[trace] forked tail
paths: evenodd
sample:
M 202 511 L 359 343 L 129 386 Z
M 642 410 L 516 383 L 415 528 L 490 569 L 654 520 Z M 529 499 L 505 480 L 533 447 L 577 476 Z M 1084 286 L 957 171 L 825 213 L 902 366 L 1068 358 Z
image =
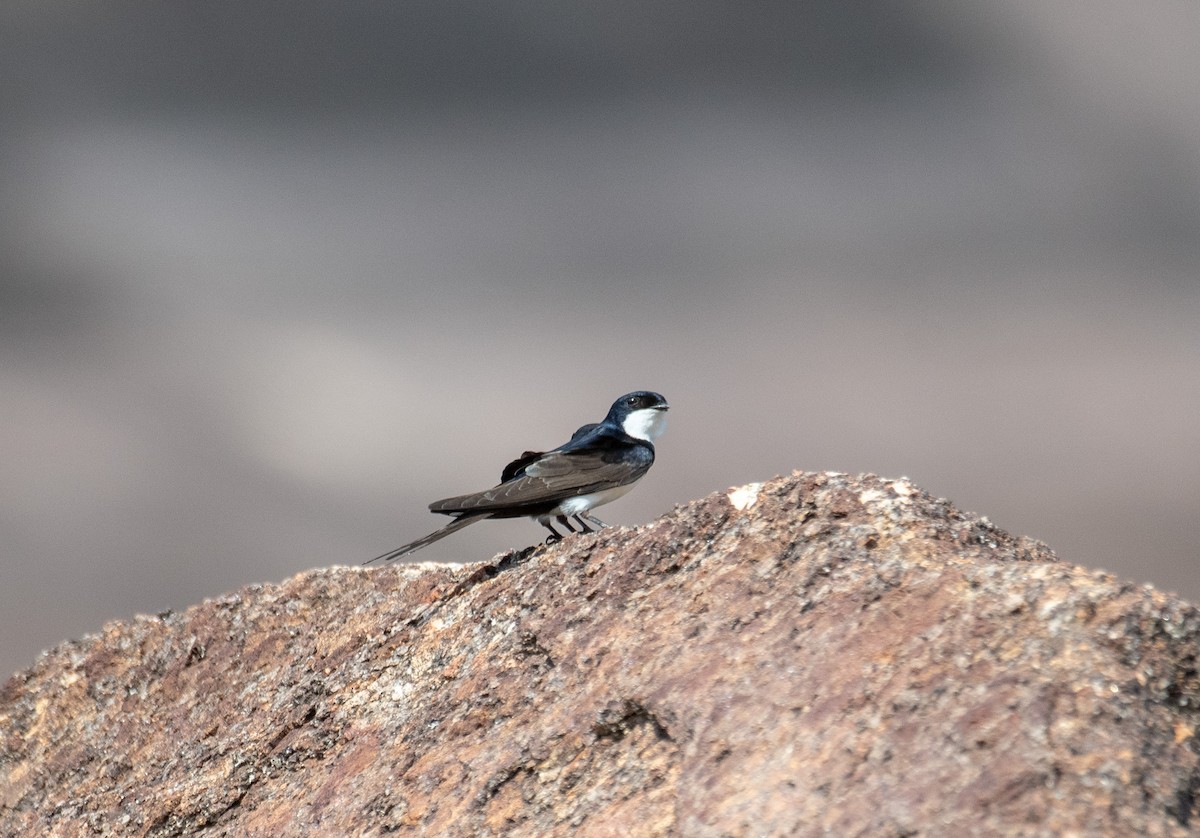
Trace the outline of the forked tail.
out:
M 381 555 L 364 563 L 368 564 L 378 561 L 389 562 L 417 551 L 475 522 L 491 517 L 491 513 L 486 512 L 460 516 L 442 528 L 431 533 L 415 541 Z

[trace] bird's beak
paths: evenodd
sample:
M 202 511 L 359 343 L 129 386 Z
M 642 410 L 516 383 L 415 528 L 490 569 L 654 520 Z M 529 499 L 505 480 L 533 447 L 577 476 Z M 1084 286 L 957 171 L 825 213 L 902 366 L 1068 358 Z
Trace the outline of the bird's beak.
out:
M 664 412 L 669 410 L 669 405 L 665 404 L 655 406 L 654 410 L 664 411 Z

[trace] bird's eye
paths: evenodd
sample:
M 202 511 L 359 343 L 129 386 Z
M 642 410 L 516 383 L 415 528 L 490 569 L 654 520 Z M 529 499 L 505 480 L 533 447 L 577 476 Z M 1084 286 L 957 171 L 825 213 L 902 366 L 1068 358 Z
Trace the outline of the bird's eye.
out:
M 630 397 L 627 401 L 628 404 L 632 406 L 636 406 L 639 401 L 637 397 Z

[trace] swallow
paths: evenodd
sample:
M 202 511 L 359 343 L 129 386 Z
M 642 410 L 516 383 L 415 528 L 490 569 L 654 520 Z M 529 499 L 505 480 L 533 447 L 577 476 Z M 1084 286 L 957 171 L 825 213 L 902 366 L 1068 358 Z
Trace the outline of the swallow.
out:
M 527 451 L 503 468 L 500 483 L 487 490 L 435 501 L 428 506 L 432 512 L 452 516 L 451 523 L 417 540 L 367 561 L 390 561 L 407 556 L 471 524 L 485 519 L 530 517 L 550 531 L 546 544 L 553 543 L 564 537 L 552 526 L 555 521 L 570 534 L 576 532 L 572 520 L 584 531 L 607 526 L 589 512 L 626 494 L 647 472 L 655 460 L 654 442 L 666 428 L 667 401 L 662 395 L 649 391 L 634 391 L 615 400 L 602 422 L 581 426 L 564 445 L 545 452 Z

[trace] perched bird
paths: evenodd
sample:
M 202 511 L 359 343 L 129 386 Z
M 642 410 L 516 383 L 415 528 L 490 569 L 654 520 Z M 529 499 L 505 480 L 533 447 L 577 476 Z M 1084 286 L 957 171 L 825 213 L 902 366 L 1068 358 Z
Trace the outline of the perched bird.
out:
M 489 518 L 532 517 L 550 531 L 549 544 L 563 538 L 552 524 L 552 520 L 573 534 L 572 520 L 583 530 L 607 526 L 589 513 L 591 509 L 621 497 L 648 471 L 655 458 L 654 440 L 665 430 L 668 404 L 661 394 L 639 390 L 616 399 L 602 422 L 581 426 L 568 442 L 548 452 L 527 451 L 504 467 L 499 484 L 488 490 L 436 501 L 428 506 L 433 512 L 454 516 L 454 520 L 441 529 L 366 562 L 389 561 L 408 555 L 470 524 Z

